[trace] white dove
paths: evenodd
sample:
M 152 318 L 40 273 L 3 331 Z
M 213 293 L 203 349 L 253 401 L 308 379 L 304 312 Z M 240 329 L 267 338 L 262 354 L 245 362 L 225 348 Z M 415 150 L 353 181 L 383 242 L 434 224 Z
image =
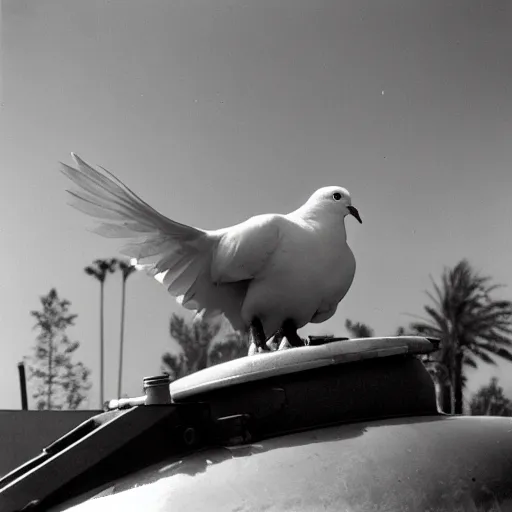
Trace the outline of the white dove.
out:
M 143 264 L 144 268 L 161 282 L 181 305 L 205 317 L 224 314 L 235 330 L 249 333 L 252 349 L 266 350 L 266 342 L 279 331 L 292 346 L 304 345 L 296 330 L 310 323 L 321 323 L 332 317 L 352 284 L 356 266 L 354 255 L 347 243 L 344 219 L 349 213 L 362 223 L 358 210 L 352 205 L 350 193 L 344 188 L 335 186 L 320 188 L 298 209 L 286 215 L 278 214 L 257 215 L 235 226 L 216 230 L 203 230 L 173 221 L 153 209 L 106 169 L 102 174 L 72 153 L 77 169 L 62 163 L 62 172 L 81 188 L 77 191 L 68 191 L 73 197 L 72 206 L 85 213 L 105 221 L 93 231 L 111 238 L 131 238 L 133 242 L 125 246 L 121 252 Z

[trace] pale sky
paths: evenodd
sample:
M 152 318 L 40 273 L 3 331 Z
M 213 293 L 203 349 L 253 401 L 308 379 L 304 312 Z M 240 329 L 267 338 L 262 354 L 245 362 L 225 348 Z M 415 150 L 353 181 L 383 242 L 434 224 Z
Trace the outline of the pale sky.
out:
M 406 313 L 421 314 L 432 277 L 466 257 L 479 270 L 507 286 L 501 296 L 512 299 L 512 171 L 512 5 L 507 0 L 371 0 L 157 0 L 4 0 L 2 4 L 2 91 L 0 155 L 1 182 L 0 195 L 0 354 L 0 408 L 20 408 L 17 362 L 29 353 L 36 336 L 29 311 L 39 307 L 39 297 L 55 286 L 79 316 L 70 336 L 82 342 L 76 356 L 92 369 L 96 385 L 99 371 L 99 284 L 82 271 L 95 258 L 116 257 L 120 242 L 104 239 L 87 231 L 95 222 L 67 205 L 67 179 L 58 172 L 58 161 L 71 162 L 70 151 L 113 172 L 152 206 L 175 220 L 208 229 L 224 227 L 263 212 L 286 213 L 299 206 L 316 189 L 327 184 L 348 187 L 365 223 L 346 218 L 348 239 L 358 262 L 354 284 L 332 320 L 302 332 L 345 334 L 345 318 L 369 323 L 382 336 L 411 321 Z M 138 272 L 128 279 L 124 392 L 139 395 L 143 376 L 159 373 L 161 354 L 174 346 L 167 331 L 170 313 L 182 311 L 161 285 Z M 106 287 L 107 398 L 116 396 L 121 274 L 109 277 Z M 496 374 L 512 397 L 512 364 L 504 363 L 498 367 L 482 366 L 470 375 L 470 392 Z M 98 407 L 98 385 L 91 390 L 90 406 Z

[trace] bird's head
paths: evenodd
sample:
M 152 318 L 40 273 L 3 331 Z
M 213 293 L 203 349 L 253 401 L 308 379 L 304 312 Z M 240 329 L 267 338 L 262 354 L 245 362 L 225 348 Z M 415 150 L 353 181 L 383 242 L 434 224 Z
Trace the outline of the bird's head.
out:
M 336 186 L 330 186 L 328 187 L 324 187 L 314 192 L 305 205 L 309 209 L 313 209 L 319 212 L 327 212 L 339 215 L 342 215 L 343 219 L 346 215 L 353 215 L 362 225 L 362 221 L 358 211 L 352 204 L 351 196 L 348 190 L 342 187 Z

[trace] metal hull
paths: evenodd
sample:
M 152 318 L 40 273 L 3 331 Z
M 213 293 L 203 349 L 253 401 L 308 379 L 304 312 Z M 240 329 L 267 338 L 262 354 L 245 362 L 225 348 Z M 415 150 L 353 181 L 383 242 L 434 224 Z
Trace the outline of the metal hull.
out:
M 71 510 L 78 512 L 102 510 L 143 510 L 148 512 L 261 511 L 397 512 L 402 511 L 436 512 L 473 511 L 512 511 L 512 418 L 425 416 L 345 424 L 267 439 L 257 443 L 242 446 L 206 449 L 182 458 L 171 458 L 116 482 L 102 491 L 103 497 L 88 501 Z M 70 510 L 66 506 L 54 510 Z

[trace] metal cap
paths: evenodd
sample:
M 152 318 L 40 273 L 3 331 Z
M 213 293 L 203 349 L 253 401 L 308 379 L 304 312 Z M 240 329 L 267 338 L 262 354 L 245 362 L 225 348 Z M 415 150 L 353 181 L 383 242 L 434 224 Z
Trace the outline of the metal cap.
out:
M 163 374 L 163 375 L 144 377 L 143 380 L 143 384 L 144 388 L 166 385 L 170 384 L 170 379 L 168 374 Z
M 143 385 L 146 396 L 145 405 L 159 405 L 171 403 L 171 396 L 169 388 L 170 380 L 168 373 L 163 375 L 146 377 L 143 380 Z

